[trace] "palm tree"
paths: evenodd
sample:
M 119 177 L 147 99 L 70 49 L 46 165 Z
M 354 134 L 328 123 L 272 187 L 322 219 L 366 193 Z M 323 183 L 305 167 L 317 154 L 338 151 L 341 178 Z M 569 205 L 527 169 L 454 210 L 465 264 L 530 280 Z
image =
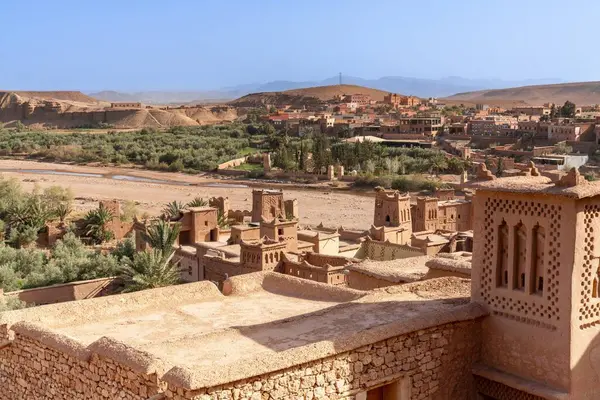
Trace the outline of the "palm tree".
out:
M 192 207 L 204 207 L 208 206 L 208 202 L 202 198 L 200 197 L 196 197 L 186 205 L 187 208 Z
M 41 229 L 45 226 L 46 222 L 51 219 L 53 212 L 48 203 L 44 202 L 39 196 L 33 196 L 27 200 L 26 208 L 28 215 L 28 221 L 27 225 L 34 228 Z
M 177 263 L 172 263 L 170 257 L 164 257 L 163 253 L 157 249 L 136 253 L 133 260 L 126 260 L 121 269 L 121 278 L 125 285 L 124 293 L 173 285 L 180 282 L 180 275 Z
M 154 249 L 160 251 L 163 256 L 167 258 L 171 257 L 174 251 L 174 246 L 177 241 L 181 228 L 180 224 L 172 224 L 168 221 L 162 220 L 158 220 L 148 227 L 147 231 L 142 234 L 142 239 Z
M 85 235 L 92 238 L 94 242 L 99 244 L 112 238 L 112 233 L 106 229 L 106 225 L 112 220 L 113 216 L 110 210 L 109 210 L 101 206 L 99 208 L 89 211 L 84 218 L 85 228 Z
M 9 207 L 6 214 L 6 219 L 8 224 L 11 229 L 18 229 L 24 226 L 28 225 L 29 219 L 29 212 L 28 208 L 26 204 L 22 202 L 16 202 Z
M 226 217 L 221 209 L 219 209 L 217 213 L 217 224 L 219 228 L 224 229 L 229 227 L 230 222 L 228 218 Z
M 448 166 L 448 164 L 446 158 L 442 155 L 440 154 L 433 157 L 429 160 L 430 172 L 435 175 L 439 174 L 440 171 L 445 170 Z
M 59 203 L 55 208 L 54 212 L 55 216 L 59 218 L 60 223 L 64 223 L 69 214 L 72 212 L 72 208 L 71 208 L 70 204 L 66 203 Z
M 183 210 L 185 207 L 183 203 L 178 201 L 173 201 L 170 203 L 166 204 L 164 208 L 163 207 L 163 212 L 166 218 L 170 220 L 178 219 L 181 215 Z

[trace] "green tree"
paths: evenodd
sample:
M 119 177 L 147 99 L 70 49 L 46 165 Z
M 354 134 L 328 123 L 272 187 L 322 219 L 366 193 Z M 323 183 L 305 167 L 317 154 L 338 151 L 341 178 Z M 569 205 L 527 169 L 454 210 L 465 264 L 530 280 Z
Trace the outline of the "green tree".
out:
M 484 163 L 487 169 L 490 170 L 491 170 L 491 161 L 490 161 L 488 156 L 487 153 L 484 157 Z
M 84 218 L 85 234 L 86 236 L 91 238 L 94 243 L 99 244 L 112 239 L 114 234 L 106 229 L 108 223 L 112 220 L 113 216 L 111 211 L 101 206 L 96 209 L 89 211 Z
M 38 237 L 38 229 L 35 227 L 25 225 L 18 228 L 12 228 L 9 235 L 8 242 L 16 248 L 19 249 L 28 247 L 36 241 Z
M 27 307 L 27 304 L 16 297 L 10 296 L 3 296 L 3 297 L 0 301 L 0 313 L 4 312 L 5 311 L 10 311 L 14 310 L 23 309 Z
M 134 256 L 136 252 L 136 249 L 134 241 L 132 237 L 127 237 L 120 241 L 119 241 L 111 253 L 115 257 L 120 261 L 124 261 L 126 259 L 133 260 Z
M 497 164 L 495 176 L 498 177 L 502 177 L 502 176 L 504 172 L 504 163 L 502 157 L 498 157 L 497 162 Z
M 576 105 L 573 103 L 567 100 L 561 108 L 561 116 L 567 118 L 573 118 L 575 117 Z
M 20 120 L 16 122 L 15 127 L 16 132 L 22 132 L 26 131 L 26 127 Z
M 199 197 L 195 197 L 192 201 L 188 202 L 185 207 L 187 208 L 194 207 L 204 207 L 208 206 L 208 202 L 203 198 Z
M 230 222 L 226 215 L 224 215 L 223 211 L 219 209 L 217 215 L 217 224 L 219 228 L 224 229 L 229 227 L 230 223 Z
M 332 158 L 329 139 L 326 135 L 318 134 L 313 137 L 313 146 L 312 151 L 314 167 L 316 172 L 320 174 L 324 168 L 332 164 Z
M 167 203 L 163 209 L 163 214 L 167 219 L 171 220 L 175 220 L 180 218 L 184 209 L 185 209 L 185 205 L 181 202 L 177 201 L 174 200 L 173 202 Z
M 553 153 L 558 154 L 569 154 L 573 152 L 573 148 L 572 147 L 567 145 L 566 142 L 558 142 L 554 147 Z
M 168 221 L 160 219 L 152 223 L 148 228 L 146 232 L 142 233 L 142 239 L 154 249 L 158 250 L 166 258 L 170 259 L 174 252 L 174 246 L 177 241 L 182 226 L 178 223 L 174 224 Z
M 431 174 L 433 174 L 437 175 L 448 168 L 448 163 L 446 159 L 442 154 L 438 154 L 430 159 L 429 162 L 429 169 Z
M 557 108 L 555 104 L 552 104 L 550 110 L 549 119 L 553 119 L 556 118 L 559 113 L 559 109 L 558 111 Z
M 386 164 L 386 168 L 388 171 L 388 173 L 392 175 L 397 173 L 399 168 L 399 161 L 397 157 L 389 157 L 385 160 Z
M 259 130 L 261 134 L 269 136 L 270 135 L 274 135 L 276 132 L 276 130 L 272 124 L 268 123 L 264 123 L 263 125 L 262 123 L 260 130 Z
M 120 275 L 123 280 L 125 287 L 124 292 L 130 292 L 167 286 L 173 285 L 180 282 L 180 276 L 178 264 L 172 262 L 170 258 L 165 257 L 161 251 L 153 248 L 152 250 L 136 253 L 132 262 L 125 260 Z

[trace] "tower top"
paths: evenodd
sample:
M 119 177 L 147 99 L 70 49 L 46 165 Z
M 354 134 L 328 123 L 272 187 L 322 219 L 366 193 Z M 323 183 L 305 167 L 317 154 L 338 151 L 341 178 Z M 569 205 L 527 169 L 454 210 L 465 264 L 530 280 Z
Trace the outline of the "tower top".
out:
M 523 194 L 540 194 L 561 196 L 578 199 L 593 197 L 600 195 L 600 183 L 594 182 L 590 182 L 580 175 L 577 169 L 573 168 L 570 172 L 555 183 L 549 178 L 541 176 L 520 176 L 501 178 L 485 181 L 475 182 L 469 186 L 477 190 L 482 190 L 500 192 L 511 192 Z

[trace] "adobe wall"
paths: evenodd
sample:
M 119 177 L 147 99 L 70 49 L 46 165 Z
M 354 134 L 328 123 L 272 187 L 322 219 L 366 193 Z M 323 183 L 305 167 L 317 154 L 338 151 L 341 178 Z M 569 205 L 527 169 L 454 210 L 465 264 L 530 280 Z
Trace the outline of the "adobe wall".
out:
M 195 282 L 199 281 L 204 280 L 204 272 L 200 265 L 199 258 L 194 254 L 178 249 L 175 254 L 176 259 L 179 261 L 179 267 L 181 279 L 186 282 Z
M 362 243 L 360 250 L 356 254 L 356 258 L 363 259 L 367 258 L 378 261 L 386 261 L 423 255 L 424 254 L 419 248 L 408 246 L 370 240 L 367 240 Z
M 10 297 L 15 297 L 28 304 L 40 305 L 87 299 L 114 293 L 120 286 L 120 281 L 116 278 L 110 277 L 105 278 L 61 284 L 43 287 L 10 292 L 5 292 L 3 296 Z
M 245 273 L 241 264 L 217 257 L 210 257 L 206 256 L 202 257 L 201 264 L 203 265 L 204 273 L 204 279 L 209 281 L 216 282 L 220 285 L 226 278 L 226 276 L 231 277 Z
M 122 215 L 120 203 L 116 200 L 104 200 L 99 202 L 100 207 L 107 209 L 112 215 L 112 219 L 105 224 L 105 229 L 113 233 L 115 240 L 121 240 L 132 232 L 134 227 L 134 221 L 121 221 L 121 215 Z
M 469 279 L 472 277 L 470 275 L 457 272 L 442 270 L 430 268 L 429 270 L 423 279 L 425 280 L 429 279 L 433 279 L 445 277 L 455 277 L 467 279 Z
M 337 230 L 340 235 L 340 240 L 353 242 L 357 242 L 361 240 L 363 238 L 368 235 L 368 232 L 366 231 L 345 230 L 342 226 Z
M 238 223 L 243 223 L 245 218 L 246 217 L 250 217 L 252 216 L 252 212 L 247 210 L 229 210 L 228 215 L 228 219 L 232 220 Z
M 391 281 L 382 279 L 365 274 L 358 271 L 351 270 L 347 277 L 348 283 L 348 287 L 358 290 L 362 290 L 366 291 L 390 286 L 400 284 Z
M 312 265 L 320 266 L 324 266 L 327 264 L 333 266 L 344 266 L 349 264 L 353 261 L 345 257 L 333 255 L 328 255 L 320 254 L 312 252 L 308 252 L 301 257 Z
M 576 244 L 575 201 L 561 196 L 547 196 L 528 193 L 501 193 L 478 190 L 474 200 L 474 235 L 480 239 L 474 242 L 472 278 L 472 301 L 483 305 L 491 314 L 482 321 L 482 338 L 481 363 L 526 379 L 543 382 L 552 387 L 568 391 L 571 384 L 570 360 L 571 300 L 570 277 L 581 273 L 574 273 L 574 262 L 575 246 L 584 246 L 583 240 Z M 498 229 L 505 220 L 509 238 L 514 238 L 516 226 L 521 222 L 529 234 L 537 223 L 546 229 L 546 248 L 542 253 L 544 269 L 543 295 L 529 294 L 513 289 L 496 286 L 496 274 L 498 262 L 498 250 L 501 246 L 498 236 Z M 508 239 L 508 266 L 517 264 L 511 255 L 517 253 L 513 248 L 517 240 Z M 513 281 L 512 272 L 509 266 L 509 283 Z M 533 240 L 528 233 L 527 244 Z
M 342 268 L 332 269 L 328 269 L 311 266 L 307 266 L 304 264 L 284 259 L 278 264 L 277 269 L 281 273 L 292 276 L 323 283 L 339 286 L 346 286 L 347 279 Z
M 598 284 L 594 285 L 594 278 L 597 274 L 600 252 L 599 243 L 600 207 L 597 200 L 590 200 L 580 201 L 577 209 L 578 213 L 576 219 L 572 224 L 582 228 L 577 229 L 573 241 L 581 245 L 576 253 L 574 264 L 577 268 L 572 272 L 572 292 L 571 339 L 570 349 L 572 363 L 571 392 L 572 398 L 591 399 L 598 397 L 598 383 L 600 376 L 600 301 L 598 293 Z M 596 285 L 596 293 L 593 292 Z

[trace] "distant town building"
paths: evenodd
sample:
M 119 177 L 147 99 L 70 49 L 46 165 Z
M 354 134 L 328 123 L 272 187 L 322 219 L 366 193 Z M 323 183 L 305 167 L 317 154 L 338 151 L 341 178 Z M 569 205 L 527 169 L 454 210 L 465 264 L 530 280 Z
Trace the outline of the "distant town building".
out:
M 383 133 L 383 137 L 390 139 L 399 138 L 398 135 L 409 134 L 418 135 L 428 137 L 435 137 L 442 127 L 442 121 L 441 117 L 424 118 L 416 117 L 414 118 L 401 118 L 398 120 L 396 125 L 388 126 L 382 126 L 381 132 Z
M 115 103 L 111 103 L 111 108 L 143 108 L 143 107 L 142 103 L 138 102 L 117 102 Z
M 348 95 L 345 95 L 343 100 L 347 103 L 353 103 L 357 105 L 355 106 L 364 106 L 370 104 L 371 100 L 371 96 L 367 94 L 352 94 Z
M 532 116 L 535 116 L 550 115 L 551 111 L 551 107 L 539 106 L 525 106 L 521 107 L 514 107 L 512 110 L 513 113 L 518 114 L 524 114 Z
M 469 122 L 469 134 L 476 136 L 490 135 L 491 136 L 500 134 L 502 129 L 515 129 L 518 127 L 516 118 L 510 117 L 499 116 L 493 115 L 495 116 L 489 116 L 479 119 L 474 119 Z
M 417 203 L 411 206 L 411 214 L 412 228 L 413 232 L 430 231 L 434 232 L 438 230 L 453 231 L 467 231 L 472 229 L 472 207 L 470 197 L 463 199 L 459 199 L 455 198 L 453 190 L 436 193 L 436 197 L 417 197 Z
M 399 95 L 394 93 L 390 93 L 384 96 L 384 103 L 389 104 L 397 108 L 402 106 L 411 107 L 420 104 L 420 98 L 413 96 L 407 96 Z

